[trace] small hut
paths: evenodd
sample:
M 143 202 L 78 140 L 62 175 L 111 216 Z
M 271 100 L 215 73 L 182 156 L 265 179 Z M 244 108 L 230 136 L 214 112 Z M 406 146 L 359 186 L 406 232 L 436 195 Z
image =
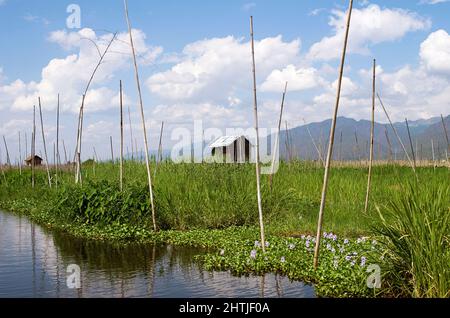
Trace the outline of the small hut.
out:
M 34 158 L 34 165 L 37 166 L 41 166 L 43 161 L 43 159 L 37 155 L 35 155 Z M 25 161 L 26 165 L 31 166 L 32 164 L 32 156 L 30 156 L 25 159 Z
M 208 147 L 212 149 L 212 156 L 216 162 L 237 163 L 245 163 L 250 161 L 250 149 L 252 145 L 248 139 L 244 136 L 223 136 L 214 141 L 214 142 Z

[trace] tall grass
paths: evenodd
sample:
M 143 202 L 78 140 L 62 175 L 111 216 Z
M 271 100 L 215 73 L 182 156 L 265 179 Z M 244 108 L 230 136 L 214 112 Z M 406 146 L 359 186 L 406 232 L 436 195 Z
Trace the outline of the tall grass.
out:
M 423 184 L 409 184 L 401 191 L 393 194 L 393 199 L 384 207 L 380 209 L 380 224 L 374 228 L 375 233 L 380 234 L 380 241 L 385 245 L 384 266 L 384 273 L 394 294 L 401 294 L 412 297 L 450 297 L 450 187 L 448 181 L 440 184 L 427 183 Z

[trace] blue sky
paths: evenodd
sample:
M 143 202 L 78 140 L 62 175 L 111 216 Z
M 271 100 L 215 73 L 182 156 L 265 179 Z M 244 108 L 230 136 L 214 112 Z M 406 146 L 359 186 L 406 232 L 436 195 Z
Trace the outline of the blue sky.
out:
M 341 0 L 330 1 L 294 0 L 217 1 L 195 0 L 143 1 L 129 0 L 129 11 L 138 44 L 139 63 L 144 94 L 144 101 L 151 146 L 156 148 L 159 123 L 163 120 L 167 123 L 166 140 L 170 144 L 171 130 L 182 125 L 188 126 L 195 120 L 203 120 L 205 126 L 223 129 L 230 127 L 252 127 L 249 36 L 249 16 L 254 15 L 260 118 L 265 127 L 275 127 L 283 83 L 289 81 L 285 119 L 293 126 L 329 118 L 332 110 L 339 57 L 343 39 L 341 28 L 349 2 Z M 16 143 L 18 132 L 29 134 L 32 108 L 38 96 L 42 97 L 49 145 L 55 140 L 55 121 L 56 93 L 62 96 L 62 135 L 68 148 L 74 149 L 76 120 L 80 96 L 97 58 L 94 46 L 83 38 L 89 38 L 103 48 L 110 36 L 109 31 L 119 31 L 119 39 L 95 79 L 86 107 L 86 156 L 91 156 L 94 145 L 102 158 L 110 152 L 107 144 L 110 135 L 117 141 L 117 91 L 119 78 L 124 81 L 126 106 L 130 106 L 132 123 L 137 143 L 141 144 L 140 123 L 136 105 L 137 98 L 130 58 L 122 0 L 62 1 L 0 0 L 0 37 L 3 44 L 0 55 L 0 134 L 5 135 L 12 145 Z M 435 0 L 355 1 L 345 73 L 342 104 L 339 114 L 357 119 L 370 118 L 370 69 L 373 57 L 378 60 L 378 89 L 385 99 L 395 120 L 402 120 L 405 116 L 415 119 L 450 113 L 450 23 L 448 16 L 450 1 Z M 81 29 L 68 29 L 66 8 L 71 2 L 81 7 Z M 377 111 L 377 121 L 385 122 L 382 112 Z M 12 149 L 13 158 L 19 155 Z

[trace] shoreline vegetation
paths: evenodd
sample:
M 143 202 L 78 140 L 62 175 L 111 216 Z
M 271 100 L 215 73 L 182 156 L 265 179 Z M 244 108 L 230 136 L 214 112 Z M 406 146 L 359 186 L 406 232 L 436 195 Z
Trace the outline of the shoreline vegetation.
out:
M 312 162 L 282 162 L 270 192 L 267 175 L 261 178 L 262 203 L 267 236 L 264 254 L 260 242 L 254 184 L 254 165 L 188 164 L 175 164 L 168 162 L 160 163 L 154 181 L 156 221 L 160 231 L 153 232 L 144 165 L 126 160 L 124 167 L 125 177 L 123 192 L 119 187 L 119 171 L 116 164 L 91 162 L 83 165 L 84 179 L 83 186 L 73 184 L 73 175 L 68 166 L 60 170 L 58 188 L 48 188 L 46 169 L 35 170 L 36 184 L 34 190 L 30 185 L 31 173 L 28 169 L 3 169 L 0 178 L 0 209 L 26 216 L 42 226 L 86 239 L 119 243 L 154 243 L 205 248 L 208 252 L 195 258 L 207 270 L 230 271 L 237 276 L 273 272 L 314 285 L 318 297 L 450 297 L 450 208 L 449 168 L 417 167 L 418 182 L 410 168 L 394 165 L 375 165 L 372 172 L 372 191 L 368 213 L 363 213 L 367 170 L 363 167 L 336 167 L 331 175 L 319 269 L 313 270 L 314 237 L 323 169 Z M 381 289 L 367 288 L 369 265 L 378 265 L 381 269 Z

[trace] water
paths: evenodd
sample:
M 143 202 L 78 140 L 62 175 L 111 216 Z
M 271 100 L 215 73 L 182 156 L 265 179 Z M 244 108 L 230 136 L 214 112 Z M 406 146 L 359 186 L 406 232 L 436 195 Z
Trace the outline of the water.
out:
M 313 287 L 304 285 L 300 282 L 291 282 L 286 278 L 278 275 L 254 276 L 237 278 L 226 272 L 212 272 L 204 271 L 192 260 L 193 256 L 203 252 L 195 249 L 166 246 L 142 245 L 120 246 L 78 239 L 59 233 L 53 233 L 34 224 L 27 219 L 0 211 L 0 297 L 32 297 L 36 298 L 61 297 L 169 297 L 177 298 L 218 297 L 288 297 L 292 298 L 315 297 Z M 67 273 L 67 266 L 75 263 L 81 268 L 81 289 L 69 289 L 66 282 L 71 272 Z

